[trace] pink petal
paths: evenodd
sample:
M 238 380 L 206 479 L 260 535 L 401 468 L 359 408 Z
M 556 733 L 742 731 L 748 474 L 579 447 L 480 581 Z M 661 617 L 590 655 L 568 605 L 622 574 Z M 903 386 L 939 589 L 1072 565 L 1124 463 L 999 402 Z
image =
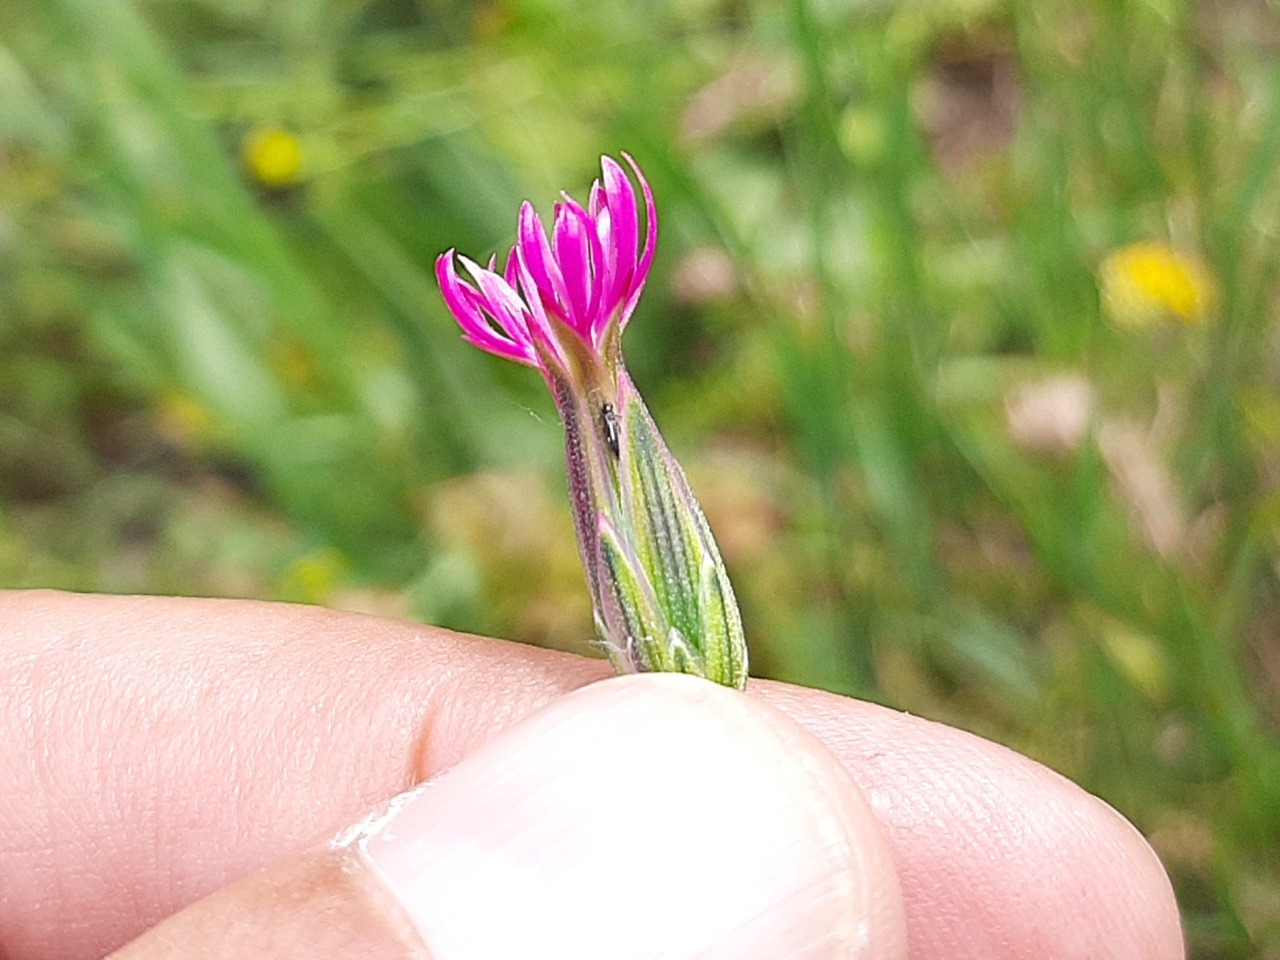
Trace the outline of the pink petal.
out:
M 576 217 L 581 234 L 585 240 L 588 253 L 588 269 L 585 276 L 589 297 L 577 327 L 585 339 L 593 340 L 598 328 L 603 326 L 601 314 L 607 315 L 612 312 L 614 304 L 606 299 L 608 291 L 606 286 L 608 270 L 606 247 L 602 244 L 597 227 L 588 213 L 575 201 L 567 197 L 562 206 L 565 216 Z
M 537 288 L 539 297 L 543 304 L 552 308 L 567 321 L 568 297 L 560 270 L 554 258 L 541 221 L 531 204 L 526 201 L 521 207 L 518 228 L 518 241 L 519 255 L 528 268 Z
M 463 340 L 484 351 L 508 360 L 536 368 L 540 368 L 540 364 L 536 360 L 526 349 L 499 339 L 479 336 L 467 330 L 463 335 Z
M 567 202 L 557 204 L 553 231 L 552 248 L 563 277 L 567 292 L 571 326 L 585 337 L 590 324 L 589 307 L 592 280 L 590 255 L 584 222 Z
M 499 356 L 528 365 L 536 366 L 536 359 L 528 346 L 500 334 L 485 316 L 483 306 L 486 302 L 481 295 L 458 277 L 454 263 L 455 251 L 451 249 L 436 259 L 436 273 L 443 299 L 463 331 L 464 339 L 481 349 Z
M 479 288 L 479 293 L 469 291 L 481 312 L 492 318 L 493 324 L 486 324 L 486 330 L 496 335 L 503 334 L 528 357 L 534 357 L 527 325 L 525 305 L 516 292 L 509 287 L 503 279 L 494 272 L 483 268 L 465 256 L 457 256 Z M 494 323 L 498 329 L 493 330 Z
M 625 327 L 642 291 L 651 267 L 656 247 L 658 229 L 656 207 L 650 186 L 632 157 L 623 151 L 622 155 L 631 167 L 640 183 L 645 198 L 647 226 L 645 246 L 630 281 L 626 302 L 622 311 L 620 325 Z
M 458 278 L 454 264 L 456 251 L 453 247 L 438 257 L 435 264 L 438 283 L 445 303 L 459 324 L 465 327 L 482 321 L 471 302 L 463 296 L 464 283 Z
M 529 334 L 525 319 L 526 309 L 524 302 L 505 280 L 491 269 L 484 269 L 468 258 L 460 255 L 459 259 L 480 289 L 489 312 L 508 336 L 517 343 L 529 343 Z
M 628 288 L 635 271 L 638 240 L 638 228 L 636 198 L 631 183 L 620 165 L 607 155 L 601 161 L 604 178 L 605 199 L 610 218 L 611 245 L 615 252 L 616 273 L 614 279 L 618 289 L 611 291 L 614 299 L 620 301 L 631 292 Z
M 519 275 L 517 267 L 517 262 L 516 249 L 514 246 L 509 252 L 506 261 L 503 276 L 507 284 L 515 291 L 518 287 L 518 283 Z
M 602 292 L 602 310 L 611 315 L 618 307 L 634 264 L 621 263 L 618 259 L 617 247 L 613 240 L 612 215 L 606 206 L 595 218 L 595 231 L 603 256 L 603 261 L 600 271 L 600 288 Z
M 516 263 L 520 286 L 529 307 L 529 320 L 528 327 L 531 338 L 554 356 L 563 367 L 568 363 L 558 339 L 552 330 L 536 284 L 518 248 L 516 254 Z

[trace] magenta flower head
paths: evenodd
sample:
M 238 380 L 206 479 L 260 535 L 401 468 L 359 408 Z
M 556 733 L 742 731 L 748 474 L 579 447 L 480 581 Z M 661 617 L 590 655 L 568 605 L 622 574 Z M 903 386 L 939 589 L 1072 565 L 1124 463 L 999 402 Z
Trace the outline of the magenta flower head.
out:
M 453 249 L 437 258 L 437 274 L 445 301 L 463 329 L 465 339 L 490 353 L 547 371 L 548 364 L 566 367 L 574 350 L 561 341 L 571 333 L 582 346 L 600 355 L 606 354 L 607 340 L 618 336 L 627 323 L 647 279 L 657 237 L 656 212 L 650 188 L 631 159 L 626 157 L 641 184 L 646 207 L 646 236 L 641 247 L 637 199 L 627 175 L 616 161 L 606 156 L 602 158 L 603 184 L 596 180 L 586 209 L 566 195 L 556 206 L 550 239 L 531 203 L 526 201 L 519 212 L 518 241 L 508 257 L 502 274 L 497 274 L 493 259 L 486 270 L 466 257 L 459 257 L 474 286 L 457 277 Z
M 578 541 L 602 642 L 618 670 L 655 670 L 693 673 L 739 688 L 747 681 L 746 647 L 736 601 L 715 541 L 679 464 L 670 453 L 622 363 L 621 338 L 647 279 L 657 239 L 656 209 L 650 188 L 633 159 L 623 154 L 641 188 L 644 211 L 626 171 L 612 158 L 602 157 L 602 178 L 593 184 L 586 208 L 566 195 L 556 204 L 550 234 L 529 202 L 521 206 L 516 243 L 499 273 L 495 257 L 486 268 L 450 249 L 437 259 L 436 272 L 444 299 L 463 331 L 463 338 L 482 350 L 538 369 L 547 383 L 564 426 L 570 493 Z

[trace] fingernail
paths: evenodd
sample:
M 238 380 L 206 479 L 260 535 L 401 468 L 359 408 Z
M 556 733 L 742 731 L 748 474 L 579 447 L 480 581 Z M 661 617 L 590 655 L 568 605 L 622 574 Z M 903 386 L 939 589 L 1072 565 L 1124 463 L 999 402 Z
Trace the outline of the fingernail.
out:
M 408 916 L 435 960 L 662 958 L 892 957 L 905 955 L 901 903 L 890 858 L 874 818 L 847 773 L 813 737 L 753 697 L 694 678 L 667 673 L 613 678 L 567 696 L 512 728 L 444 774 L 394 802 L 386 814 L 347 837 Z

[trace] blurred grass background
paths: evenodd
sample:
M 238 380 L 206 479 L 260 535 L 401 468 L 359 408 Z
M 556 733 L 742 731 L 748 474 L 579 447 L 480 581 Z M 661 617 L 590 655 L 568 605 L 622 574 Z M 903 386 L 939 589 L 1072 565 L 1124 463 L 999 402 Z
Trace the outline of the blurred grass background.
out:
M 545 211 L 561 188 L 583 197 L 603 152 L 632 151 L 653 181 L 663 229 L 655 271 L 627 341 L 631 369 L 710 515 L 741 597 L 756 672 L 878 700 L 989 735 L 1051 764 L 1119 807 L 1152 838 L 1175 880 L 1195 958 L 1280 957 L 1280 334 L 1276 316 L 1280 202 L 1280 4 L 1258 0 L 680 0 L 573 4 L 565 0 L 9 0 L 0 6 L 0 583 L 89 590 L 269 597 L 369 610 L 586 652 L 593 633 L 564 496 L 559 425 L 539 377 L 463 345 L 436 292 L 430 264 L 449 245 L 479 257 L 511 244 L 518 201 L 529 196 Z

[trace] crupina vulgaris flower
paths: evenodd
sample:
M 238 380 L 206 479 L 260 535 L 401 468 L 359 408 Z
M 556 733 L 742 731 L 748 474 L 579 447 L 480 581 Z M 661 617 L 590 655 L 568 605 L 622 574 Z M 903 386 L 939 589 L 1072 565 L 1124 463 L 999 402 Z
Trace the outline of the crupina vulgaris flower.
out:
M 566 195 L 556 205 L 550 234 L 529 202 L 521 205 L 516 242 L 500 273 L 495 258 L 485 267 L 450 250 L 437 258 L 436 271 L 444 300 L 463 330 L 463 338 L 483 350 L 537 369 L 547 384 L 563 424 L 571 503 L 580 552 L 603 645 L 618 671 L 690 672 L 741 689 L 748 675 L 746 647 L 734 593 L 711 532 L 681 468 L 667 448 L 623 364 L 620 340 L 646 282 L 657 239 L 656 211 L 651 189 L 633 160 L 624 154 L 644 194 L 643 237 L 636 191 L 620 163 L 602 157 L 602 178 L 593 184 L 586 207 Z M 460 262 L 469 280 L 458 275 Z
M 1192 325 L 1204 321 L 1213 298 L 1213 283 L 1209 272 L 1199 260 L 1160 242 L 1146 241 L 1129 245 L 1112 252 L 1099 267 L 1100 286 L 1107 315 L 1118 326 L 1132 328 L 1150 327 L 1171 318 Z

